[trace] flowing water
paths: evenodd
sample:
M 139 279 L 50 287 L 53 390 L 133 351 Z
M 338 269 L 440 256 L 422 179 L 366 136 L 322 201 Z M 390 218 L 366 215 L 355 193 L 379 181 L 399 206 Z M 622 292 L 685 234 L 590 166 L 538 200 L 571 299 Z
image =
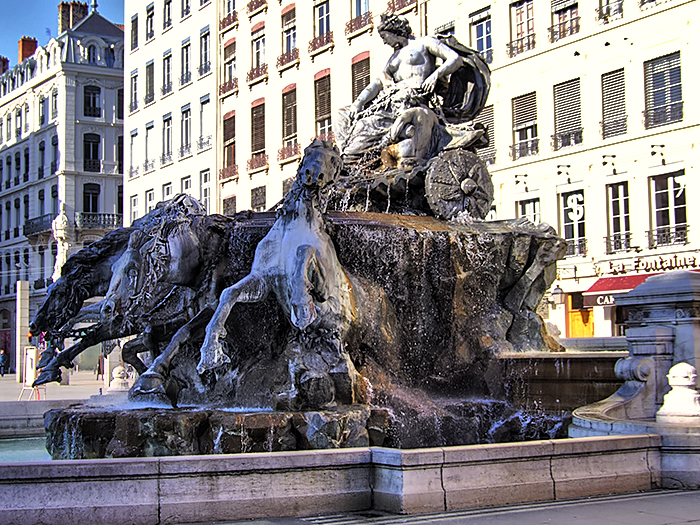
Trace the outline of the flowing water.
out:
M 42 461 L 49 461 L 52 459 L 46 449 L 46 438 L 42 437 L 34 438 L 10 439 L 0 440 L 0 464 L 7 463 L 20 463 Z

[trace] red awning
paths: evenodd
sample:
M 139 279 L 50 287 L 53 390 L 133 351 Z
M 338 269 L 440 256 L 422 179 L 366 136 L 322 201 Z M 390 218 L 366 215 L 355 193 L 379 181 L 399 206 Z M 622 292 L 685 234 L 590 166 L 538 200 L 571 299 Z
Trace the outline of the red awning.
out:
M 596 295 L 622 293 L 628 292 L 644 282 L 649 277 L 653 275 L 657 275 L 657 273 L 646 273 L 642 274 L 633 274 L 610 277 L 604 277 L 600 278 L 587 290 L 582 295 Z

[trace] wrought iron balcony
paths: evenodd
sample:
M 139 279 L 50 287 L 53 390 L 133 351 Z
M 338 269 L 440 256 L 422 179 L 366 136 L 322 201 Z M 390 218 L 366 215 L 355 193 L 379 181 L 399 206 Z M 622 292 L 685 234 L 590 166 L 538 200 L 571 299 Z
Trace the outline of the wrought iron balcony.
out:
M 576 17 L 566 21 L 556 24 L 549 28 L 549 38 L 552 43 L 556 42 L 568 36 L 578 33 L 580 28 L 580 17 Z
M 219 170 L 219 180 L 226 180 L 231 178 L 238 177 L 238 166 L 234 164 L 234 165 L 224 167 Z
M 164 153 L 160 158 L 160 162 L 162 167 L 163 166 L 169 164 L 173 162 L 172 154 L 170 151 L 169 153 Z
M 21 127 L 16 127 L 15 131 L 15 135 L 17 139 L 21 138 L 22 132 L 22 131 Z
M 566 257 L 580 256 L 585 257 L 587 253 L 587 238 L 580 238 L 578 239 L 567 239 L 567 248 Z
M 183 73 L 182 73 L 179 80 L 179 85 L 182 86 L 187 84 L 191 82 L 191 71 L 187 71 Z
M 387 4 L 387 11 L 393 13 L 397 13 L 395 12 L 401 11 L 409 7 L 415 6 L 417 0 L 390 0 Z
M 263 168 L 269 165 L 269 156 L 264 153 L 259 153 L 254 155 L 251 159 L 248 159 L 247 164 L 247 171 L 252 171 L 258 169 Z
M 180 17 L 184 18 L 189 15 L 190 15 L 191 9 L 191 8 L 188 2 L 188 4 L 182 8 L 181 14 L 182 16 Z
M 101 168 L 101 161 L 98 159 L 84 159 L 83 164 L 83 171 L 88 172 L 94 172 L 99 173 Z
M 372 24 L 373 16 L 372 18 L 372 13 L 373 12 L 369 11 L 347 22 L 345 28 L 345 35 L 351 35 Z
M 283 54 L 278 56 L 276 65 L 278 69 L 279 69 L 287 65 L 299 60 L 299 48 L 294 48 Z
M 333 131 L 329 131 L 331 132 L 319 134 L 312 139 L 313 140 L 320 140 L 335 143 L 336 139 L 335 140 L 335 135 Z
M 146 94 L 144 98 L 144 105 L 147 105 L 153 102 L 155 97 L 154 92 L 150 92 Z
M 238 89 L 238 80 L 236 77 L 225 82 L 219 86 L 219 95 L 223 95 L 230 92 Z
M 520 158 L 535 155 L 539 153 L 539 138 L 535 138 L 520 142 L 511 146 L 511 156 L 512 160 L 517 160 Z
M 146 33 L 146 40 L 148 41 L 154 38 L 155 34 L 153 29 L 152 29 Z
M 203 76 L 211 71 L 211 63 L 212 62 L 208 61 L 199 66 L 198 69 L 199 76 Z
M 146 173 L 155 169 L 155 159 L 146 159 L 144 162 L 143 169 L 144 167 L 144 173 Z
M 559 132 L 552 135 L 552 146 L 554 151 L 557 151 L 565 147 L 581 144 L 583 140 L 583 128 L 579 128 L 572 130 Z
M 219 30 L 222 31 L 234 24 L 238 22 L 237 11 L 233 11 L 227 15 L 227 16 L 220 20 Z
M 130 167 L 129 173 L 130 179 L 139 175 L 139 167 L 137 166 L 132 166 L 133 167 Z
M 201 151 L 207 149 L 211 147 L 211 141 L 212 137 L 213 136 L 210 135 L 206 136 L 200 136 L 198 139 L 197 143 L 198 151 Z
M 186 144 L 182 146 L 181 146 L 179 150 L 179 158 L 182 158 L 190 155 L 191 153 L 191 144 Z
M 278 150 L 277 159 L 278 162 L 281 162 L 292 157 L 299 156 L 301 155 L 301 148 L 299 143 L 295 141 L 294 143 L 289 144 Z
M 129 108 L 130 112 L 133 112 L 137 110 L 138 108 L 138 101 L 136 100 L 132 100 L 129 105 Z
M 323 34 L 316 37 L 309 42 L 308 51 L 309 53 L 313 53 L 325 47 L 330 46 L 333 42 L 333 31 L 328 31 Z
M 535 48 L 535 34 L 530 34 L 523 37 L 516 39 L 512 41 L 507 44 L 507 52 L 508 56 L 512 58 L 524 52 L 531 50 Z
M 623 17 L 623 0 L 617 0 L 606 5 L 602 6 L 596 9 L 597 19 L 602 22 L 607 23 L 611 20 Z
M 163 26 L 163 30 L 164 30 L 172 26 L 172 18 L 167 18 L 169 19 L 164 20 Z
M 481 51 L 480 54 L 484 60 L 487 64 L 491 64 L 493 61 L 493 49 L 488 49 Z
M 26 220 L 23 226 L 23 233 L 25 237 L 28 237 L 35 234 L 51 231 L 52 227 L 52 222 L 55 216 L 54 214 L 47 214 Z
M 669 104 L 657 106 L 653 108 L 648 109 L 643 112 L 644 116 L 644 121 L 646 129 L 682 121 L 683 119 L 683 102 L 680 101 Z
M 75 219 L 76 227 L 82 229 L 91 229 L 102 230 L 115 229 L 121 227 L 123 224 L 123 214 L 94 213 L 90 212 L 75 212 Z
M 623 233 L 618 233 L 605 237 L 606 250 L 606 254 L 611 254 L 623 252 L 628 252 L 636 248 L 632 246 L 632 232 L 621 232 Z
M 258 66 L 248 71 L 246 78 L 247 83 L 251 83 L 266 76 L 268 73 L 268 66 L 266 63 Z
M 264 7 L 267 5 L 267 0 L 251 0 L 247 5 L 246 10 L 247 14 L 255 13 L 255 12 Z
M 625 134 L 627 131 L 627 115 L 618 119 L 612 119 L 601 122 L 601 134 L 603 138 L 607 138 L 611 137 Z
M 689 243 L 688 236 L 689 225 L 685 224 L 673 226 L 666 226 L 653 230 L 647 231 L 648 243 L 649 248 L 652 249 L 663 246 L 678 245 L 684 245 Z
M 91 117 L 100 117 L 101 115 L 101 109 L 102 108 L 98 107 L 89 106 L 84 108 L 84 116 Z
M 172 92 L 173 88 L 172 87 L 172 80 L 168 82 L 163 84 L 161 88 L 161 96 L 164 96 Z

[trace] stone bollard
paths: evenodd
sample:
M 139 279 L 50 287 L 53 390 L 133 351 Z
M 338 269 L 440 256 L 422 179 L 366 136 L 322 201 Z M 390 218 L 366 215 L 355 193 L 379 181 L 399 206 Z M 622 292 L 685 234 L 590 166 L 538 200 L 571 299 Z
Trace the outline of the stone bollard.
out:
M 671 368 L 667 377 L 672 390 L 665 395 L 663 405 L 656 415 L 656 422 L 666 424 L 695 425 L 700 425 L 700 396 L 696 389 L 696 380 L 697 376 L 695 367 L 686 363 L 678 363 Z

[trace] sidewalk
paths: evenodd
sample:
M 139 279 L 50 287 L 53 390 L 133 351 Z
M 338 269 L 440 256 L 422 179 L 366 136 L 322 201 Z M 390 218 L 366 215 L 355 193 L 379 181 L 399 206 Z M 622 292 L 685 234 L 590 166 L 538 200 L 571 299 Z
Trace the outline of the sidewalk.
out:
M 84 400 L 100 393 L 100 388 L 104 388 L 103 379 L 97 380 L 93 370 L 82 370 L 74 373 L 68 372 L 70 375 L 69 385 L 61 385 L 55 382 L 47 384 L 45 392 L 43 388 L 39 388 L 39 392 L 41 400 Z M 14 374 L 6 374 L 0 380 L 0 402 L 13 401 L 17 401 L 22 388 L 22 384 L 16 382 Z M 22 400 L 27 400 L 29 396 L 29 391 L 25 391 Z

